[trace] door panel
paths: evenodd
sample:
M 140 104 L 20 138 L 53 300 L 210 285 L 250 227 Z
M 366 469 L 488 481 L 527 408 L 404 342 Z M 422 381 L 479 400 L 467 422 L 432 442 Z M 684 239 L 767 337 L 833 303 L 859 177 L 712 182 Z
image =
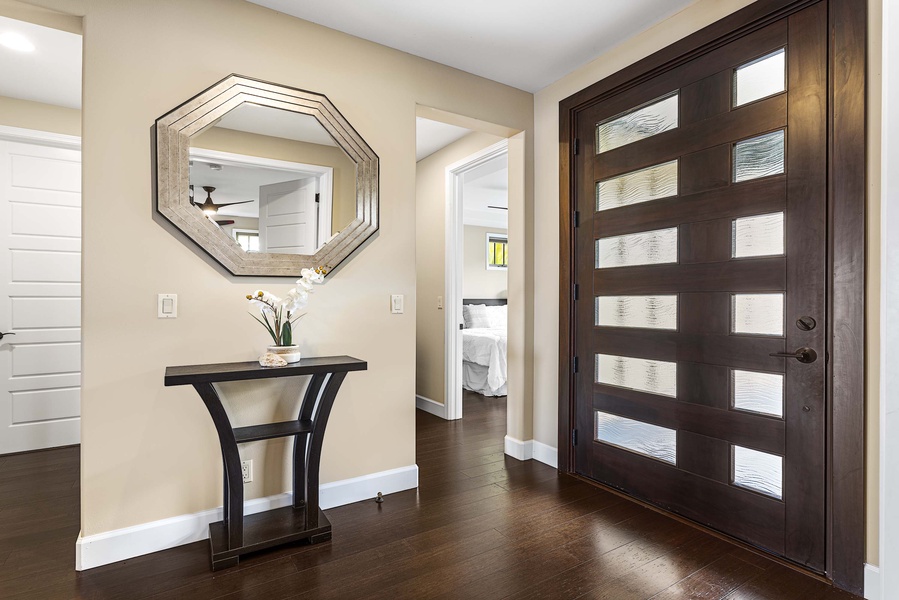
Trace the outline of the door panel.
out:
M 827 100 L 827 4 L 819 3 L 627 89 L 578 113 L 575 194 L 580 217 L 574 240 L 575 279 L 580 291 L 575 306 L 575 354 L 579 367 L 574 382 L 577 430 L 586 433 L 574 449 L 576 471 L 821 572 L 825 563 L 825 388 Z M 808 362 L 770 355 L 791 353 L 800 348 L 814 348 L 818 360 Z
M 0 453 L 19 452 L 78 443 L 80 439 L 81 299 L 81 178 L 80 151 L 14 142 L 0 141 L 0 331 L 15 334 L 0 339 Z

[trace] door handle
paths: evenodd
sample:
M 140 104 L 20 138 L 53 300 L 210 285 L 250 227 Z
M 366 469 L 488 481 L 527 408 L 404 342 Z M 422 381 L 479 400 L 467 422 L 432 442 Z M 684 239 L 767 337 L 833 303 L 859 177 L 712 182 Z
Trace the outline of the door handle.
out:
M 0 340 L 1 340 L 5 337 L 3 336 L 17 335 L 14 333 L 8 332 L 6 333 L 0 332 Z
M 786 352 L 774 353 L 768 354 L 772 357 L 789 358 L 793 358 L 803 363 L 811 363 L 815 362 L 817 358 L 817 354 L 813 349 L 806 347 L 801 347 L 793 353 Z

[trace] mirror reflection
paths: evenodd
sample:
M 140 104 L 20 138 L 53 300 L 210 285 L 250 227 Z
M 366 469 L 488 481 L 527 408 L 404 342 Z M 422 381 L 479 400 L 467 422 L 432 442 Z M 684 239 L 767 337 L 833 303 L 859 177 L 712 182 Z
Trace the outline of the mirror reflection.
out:
M 310 255 L 319 250 L 356 218 L 356 166 L 314 116 L 244 102 L 190 139 L 190 202 L 246 251 Z

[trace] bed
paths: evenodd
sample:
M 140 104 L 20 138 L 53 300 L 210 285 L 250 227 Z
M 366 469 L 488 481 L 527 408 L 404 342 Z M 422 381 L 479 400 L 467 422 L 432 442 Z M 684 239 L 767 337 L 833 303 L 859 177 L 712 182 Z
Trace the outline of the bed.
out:
M 487 396 L 507 396 L 507 308 L 505 299 L 464 299 L 463 304 L 463 315 L 464 327 L 462 331 L 463 365 L 462 363 L 463 388 Z

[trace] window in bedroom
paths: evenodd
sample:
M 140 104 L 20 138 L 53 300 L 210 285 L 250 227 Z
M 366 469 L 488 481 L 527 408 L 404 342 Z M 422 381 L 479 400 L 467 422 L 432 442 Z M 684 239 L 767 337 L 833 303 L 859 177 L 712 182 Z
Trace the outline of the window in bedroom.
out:
M 507 234 L 488 233 L 486 237 L 486 267 L 489 270 L 504 269 L 508 268 L 507 253 L 508 238 Z
M 232 232 L 234 238 L 244 251 L 249 252 L 259 252 L 259 233 L 257 230 L 235 229 Z

